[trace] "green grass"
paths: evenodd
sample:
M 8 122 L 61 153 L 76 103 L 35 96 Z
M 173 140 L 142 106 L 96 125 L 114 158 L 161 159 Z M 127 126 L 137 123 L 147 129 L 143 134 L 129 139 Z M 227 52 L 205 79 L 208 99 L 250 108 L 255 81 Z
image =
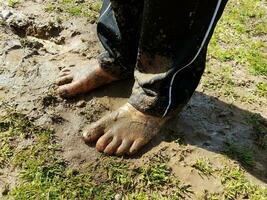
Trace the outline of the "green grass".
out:
M 266 35 L 267 29 L 266 7 L 263 0 L 236 0 L 234 1 L 229 1 L 228 5 L 224 14 L 214 34 L 210 44 L 209 51 L 210 56 L 215 59 L 222 63 L 226 63 L 232 61 L 246 68 L 251 73 L 255 75 L 267 75 L 267 58 L 264 52 L 266 49 L 266 44 L 265 40 L 263 36 Z
M 113 199 L 115 195 L 119 195 L 126 199 L 133 200 L 140 199 L 170 200 L 190 198 L 193 193 L 190 185 L 182 183 L 172 172 L 171 168 L 167 164 L 169 160 L 168 156 L 155 155 L 141 166 L 137 167 L 120 158 L 113 158 L 102 156 L 99 162 L 81 165 L 79 169 L 71 168 L 67 162 L 60 156 L 61 148 L 57 143 L 53 131 L 40 128 L 36 126 L 25 116 L 11 109 L 7 109 L 6 114 L 0 118 L 0 147 L 1 168 L 12 169 L 18 171 L 18 180 L 14 188 L 7 188 L 4 192 L 4 199 L 81 199 Z M 265 189 L 250 183 L 246 178 L 243 171 L 239 168 L 229 166 L 224 169 L 215 173 L 220 177 L 224 190 L 221 194 L 212 194 L 206 193 L 205 198 L 210 200 L 223 199 L 229 200 L 249 197 L 249 199 L 256 200 L 264 200 L 267 194 Z M 228 155 L 236 156 L 240 161 L 250 166 L 253 164 L 253 155 L 248 148 L 240 148 L 234 145 L 229 146 Z M 205 175 L 211 175 L 214 171 L 209 161 L 203 158 L 199 158 L 193 166 L 196 170 Z M 26 141 L 28 145 L 20 145 Z
M 266 119 L 265 119 L 259 114 L 251 114 L 247 119 L 247 121 L 252 127 L 254 131 L 254 138 L 256 143 L 260 148 L 265 149 L 267 148 L 267 123 Z
M 214 170 L 211 164 L 208 159 L 204 158 L 200 158 L 198 159 L 197 159 L 195 163 L 191 166 L 194 168 L 198 170 L 200 174 L 200 175 L 204 175 L 206 176 L 213 175 L 211 174 L 215 171 Z
M 13 8 L 17 6 L 15 5 L 17 5 L 22 1 L 20 0 L 9 0 L 7 1 L 8 5 L 9 6 Z
M 207 67 L 202 80 L 203 89 L 219 97 L 223 97 L 226 101 L 230 103 L 253 104 L 257 103 L 262 104 L 266 104 L 266 86 L 265 81 L 267 74 L 266 40 L 267 26 L 267 19 L 266 15 L 267 9 L 263 0 L 234 0 L 228 2 L 224 13 L 216 28 L 210 43 L 209 46 Z M 256 76 L 259 80 L 256 82 L 252 76 Z M 249 80 L 245 81 L 247 76 Z
M 242 199 L 259 200 L 263 200 L 267 199 L 267 188 L 262 188 L 258 186 L 251 184 L 247 179 L 244 174 L 244 171 L 238 167 L 225 167 L 223 171 L 222 172 L 222 183 L 224 187 L 223 198 L 226 200 Z
M 89 22 L 94 23 L 97 19 L 101 6 L 101 1 L 88 1 L 88 0 L 82 3 L 76 3 L 76 1 L 74 0 L 60 0 L 60 1 L 49 3 L 46 6 L 46 11 L 49 12 L 66 13 L 70 15 L 71 16 L 78 17 L 82 17 L 86 18 Z
M 118 184 L 118 191 L 122 190 L 122 194 L 126 194 L 124 199 L 167 199 L 180 199 L 186 196 L 190 196 L 191 193 L 189 185 L 185 185 L 181 183 L 178 179 L 174 177 L 170 168 L 164 163 L 167 161 L 157 156 L 155 156 L 148 163 L 141 167 L 135 168 L 129 170 L 129 166 L 118 163 L 112 163 L 108 165 L 108 177 L 112 181 L 114 185 Z
M 237 166 L 228 166 L 223 168 L 220 172 L 219 176 L 221 180 L 221 183 L 223 187 L 223 192 L 219 193 L 211 193 L 207 191 L 205 191 L 204 195 L 201 196 L 197 199 L 201 200 L 205 199 L 206 200 L 234 200 L 239 199 L 260 200 L 266 200 L 267 198 L 267 188 L 265 187 L 261 187 L 251 183 L 247 178 L 245 174 L 244 170 L 243 170 Z
M 247 146 L 241 146 L 240 144 L 236 144 L 231 142 L 226 146 L 226 150 L 225 148 L 224 153 L 226 155 L 230 158 L 237 160 L 242 164 L 249 167 L 252 167 L 255 161 L 254 160 L 254 152 L 251 147 Z
M 203 86 L 204 88 L 218 92 L 218 94 L 223 95 L 221 96 L 227 97 L 233 99 L 235 98 L 235 94 L 234 89 L 235 84 L 233 80 L 233 74 L 232 76 L 233 70 L 234 69 L 230 66 L 228 66 L 224 65 L 226 66 L 221 66 L 216 72 L 208 66 L 207 65 L 206 75 L 204 76 L 209 77 L 203 80 Z
M 267 82 L 261 82 L 257 84 L 257 87 L 256 94 L 259 96 L 267 98 Z
M 23 115 L 16 112 L 8 108 L 8 114 L 0 118 L 0 140 L 1 148 L 0 153 L 1 169 L 10 168 L 18 170 L 19 174 L 19 179 L 14 188 L 8 188 L 5 197 L 5 199 L 68 199 L 112 199 L 116 194 L 120 194 L 126 199 L 180 199 L 191 194 L 190 186 L 183 184 L 172 174 L 172 170 L 165 164 L 168 160 L 167 158 L 156 156 L 147 163 L 140 167 L 134 167 L 122 159 L 102 156 L 100 163 L 88 163 L 78 169 L 71 168 L 67 162 L 60 155 L 61 148 L 57 144 L 53 131 L 40 128 L 36 126 Z M 28 141 L 28 145 L 21 145 L 24 141 Z
M 220 200 L 223 198 L 219 196 L 221 195 L 214 193 L 210 193 L 207 191 L 205 191 L 204 194 L 199 197 L 198 196 L 198 200 L 204 200 L 202 199 L 209 200 Z
M 1 164 L 1 168 L 16 168 L 19 172 L 19 181 L 14 189 L 8 192 L 6 196 L 7 199 L 13 198 L 18 199 L 48 199 L 65 199 L 84 198 L 90 196 L 94 196 L 97 191 L 97 187 L 92 186 L 91 175 L 86 173 L 75 172 L 71 169 L 69 169 L 67 163 L 57 155 L 60 148 L 56 145 L 54 138 L 53 131 L 43 129 L 35 126 L 23 115 L 11 110 L 8 110 L 8 115 L 0 118 L 0 135 L 1 149 L 0 154 Z M 22 148 L 19 148 L 19 143 L 24 140 L 31 140 L 30 144 Z

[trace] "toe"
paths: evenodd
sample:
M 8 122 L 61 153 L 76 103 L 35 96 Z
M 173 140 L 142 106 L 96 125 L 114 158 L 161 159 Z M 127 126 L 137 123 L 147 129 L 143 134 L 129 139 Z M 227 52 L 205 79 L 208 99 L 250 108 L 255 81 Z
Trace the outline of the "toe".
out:
M 61 70 L 62 73 L 66 72 L 70 72 L 71 71 L 70 68 L 65 68 Z
M 110 142 L 111 140 L 112 142 L 112 136 L 110 132 L 108 132 L 106 133 L 98 139 L 96 146 L 96 148 L 99 152 L 103 152 L 107 146 Z
M 69 76 L 70 74 L 70 72 L 61 72 L 59 75 L 59 77 Z
M 115 152 L 116 152 L 117 148 L 120 146 L 121 142 L 121 140 L 116 137 L 114 137 L 112 141 L 108 144 L 104 151 L 104 153 L 111 155 Z
M 116 152 L 116 155 L 121 155 L 130 153 L 129 152 L 129 150 L 132 144 L 132 142 L 125 139 L 124 139 L 122 143 L 119 147 Z
M 73 79 L 73 77 L 69 75 L 61 77 L 56 81 L 57 86 L 58 85 L 59 86 L 70 83 Z
M 136 153 L 140 148 L 146 144 L 146 142 L 142 139 L 141 139 L 134 141 L 134 142 L 131 147 L 129 151 L 129 154 L 132 155 Z
M 79 83 L 81 82 L 71 82 L 71 83 L 63 85 L 61 83 L 62 87 L 61 85 L 57 90 L 57 93 L 62 97 L 68 97 L 73 96 L 77 94 L 82 92 L 83 90 L 83 88 L 81 84 Z
M 83 138 L 85 142 L 94 142 L 100 138 L 103 135 L 108 124 L 110 124 L 110 120 L 112 119 L 114 114 L 110 113 L 112 114 L 107 114 L 99 120 L 96 122 L 91 124 L 85 128 L 83 134 Z
M 84 141 L 89 143 L 92 142 L 96 141 L 100 137 L 104 134 L 104 124 L 102 119 L 99 120 L 91 125 L 87 128 L 85 130 L 83 133 L 83 137 Z

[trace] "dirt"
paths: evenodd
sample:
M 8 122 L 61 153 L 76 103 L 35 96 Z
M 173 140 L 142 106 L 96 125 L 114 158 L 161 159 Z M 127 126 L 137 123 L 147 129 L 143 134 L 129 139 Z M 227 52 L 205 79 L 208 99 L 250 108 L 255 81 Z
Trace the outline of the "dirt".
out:
M 54 82 L 63 67 L 86 65 L 90 58 L 96 57 L 102 50 L 96 35 L 96 25 L 88 23 L 84 18 L 72 18 L 59 23 L 54 16 L 44 11 L 44 4 L 30 1 L 27 1 L 15 9 L 13 9 L 4 5 L 0 6 L 0 14 L 2 21 L 0 28 L 0 97 L 1 101 L 15 107 L 20 112 L 24 113 L 38 125 L 54 129 L 59 143 L 63 147 L 62 156 L 72 165 L 76 167 L 83 163 L 96 161 L 100 159 L 101 154 L 97 152 L 93 146 L 87 146 L 81 139 L 80 132 L 84 126 L 97 120 L 106 113 L 116 109 L 125 103 L 131 92 L 133 80 L 124 80 L 98 89 L 87 95 L 82 95 L 72 99 L 64 100 L 58 97 L 54 92 Z M 203 177 L 192 166 L 196 159 L 203 157 L 208 158 L 212 164 L 218 168 L 222 167 L 226 159 L 223 153 L 229 142 L 236 142 L 240 145 L 252 146 L 255 150 L 255 167 L 248 167 L 240 163 L 238 164 L 246 169 L 246 174 L 253 183 L 266 186 L 267 180 L 267 151 L 257 148 L 252 138 L 254 131 L 251 125 L 246 122 L 246 117 L 254 113 L 260 113 L 266 120 L 267 108 L 266 104 L 262 106 L 254 105 L 245 106 L 241 104 L 229 104 L 222 98 L 214 96 L 203 90 L 201 84 L 188 105 L 180 115 L 170 121 L 169 125 L 164 128 L 161 134 L 156 138 L 135 157 L 126 159 L 136 165 L 141 165 L 156 154 L 162 153 L 170 157 L 168 164 L 182 181 L 192 185 L 192 189 L 197 195 L 204 191 L 217 192 L 223 190 L 221 183 L 217 177 Z M 3 182 L 14 184 L 16 177 L 16 172 L 12 171 L 7 175 L 5 171 L 0 173 L 0 190 L 5 191 Z M 228 162 L 239 163 L 234 158 Z M 175 141 L 180 138 L 179 142 Z

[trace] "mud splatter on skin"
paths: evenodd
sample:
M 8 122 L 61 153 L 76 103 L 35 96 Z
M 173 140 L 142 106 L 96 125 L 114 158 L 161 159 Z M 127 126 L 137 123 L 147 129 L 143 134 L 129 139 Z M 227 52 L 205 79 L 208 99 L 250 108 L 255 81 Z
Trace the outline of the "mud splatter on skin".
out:
M 107 115 L 95 123 L 84 129 L 84 133 L 83 136 L 85 141 L 89 143 L 97 141 L 96 147 L 98 151 L 106 153 L 110 155 L 114 154 L 119 155 L 126 155 L 128 154 L 133 155 L 138 151 L 145 145 L 154 137 L 159 133 L 160 129 L 167 119 L 158 118 L 153 116 L 146 115 L 137 110 L 129 104 L 125 104 L 125 105 L 110 114 Z
M 117 80 L 117 78 L 113 77 L 100 68 L 98 61 L 93 59 L 85 66 L 78 66 L 70 68 L 63 68 L 60 73 L 59 77 L 56 83 L 59 86 L 57 90 L 57 93 L 61 96 L 66 98 L 67 97 L 75 96 L 79 94 L 82 94 L 87 93 L 99 87 L 107 84 Z

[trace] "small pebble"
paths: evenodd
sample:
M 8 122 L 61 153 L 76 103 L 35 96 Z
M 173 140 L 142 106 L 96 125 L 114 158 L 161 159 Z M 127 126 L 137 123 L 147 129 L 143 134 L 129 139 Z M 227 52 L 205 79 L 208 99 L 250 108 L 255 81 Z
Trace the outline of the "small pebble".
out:
M 114 198 L 114 200 L 122 200 L 122 195 L 120 194 L 116 194 Z

